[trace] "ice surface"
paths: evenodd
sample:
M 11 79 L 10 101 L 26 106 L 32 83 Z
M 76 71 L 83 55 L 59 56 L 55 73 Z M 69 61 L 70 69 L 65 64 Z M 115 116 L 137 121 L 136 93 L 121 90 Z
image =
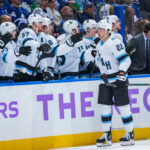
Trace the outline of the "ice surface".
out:
M 57 150 L 108 150 L 106 149 L 111 150 L 150 150 L 150 139 L 146 140 L 135 141 L 135 145 L 131 146 L 120 146 L 120 143 L 112 143 L 112 146 L 109 147 L 99 148 L 94 145 L 86 146 L 76 147 L 68 148 L 54 149 Z

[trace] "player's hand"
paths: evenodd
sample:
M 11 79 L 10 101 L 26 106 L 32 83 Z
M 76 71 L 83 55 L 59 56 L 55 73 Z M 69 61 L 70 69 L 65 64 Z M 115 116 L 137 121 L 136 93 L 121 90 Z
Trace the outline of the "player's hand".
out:
M 51 51 L 51 48 L 49 44 L 45 43 L 41 44 L 39 48 L 38 49 L 38 50 L 44 52 L 42 53 L 47 53 Z
M 74 44 L 82 40 L 83 36 L 83 34 L 82 33 L 78 33 L 73 35 L 72 34 L 71 39 Z
M 97 45 L 99 43 L 100 39 L 100 37 L 99 39 L 98 37 L 94 39 L 94 43 Z
M 67 45 L 72 46 L 73 46 L 77 43 L 81 41 L 83 37 L 83 34 L 79 33 L 77 33 L 73 35 L 66 41 Z
M 117 80 L 115 81 L 115 85 L 118 87 L 125 87 L 127 83 L 127 77 L 125 76 L 125 72 L 121 71 L 119 71 L 119 74 L 117 76 Z
M 20 47 L 19 50 L 19 54 L 22 55 L 29 56 L 30 55 L 32 50 L 31 47 L 32 46 L 23 46 L 25 47 Z
M 50 72 L 43 72 L 43 81 L 48 81 L 52 80 L 52 76 Z
M 97 51 L 96 50 L 92 50 L 91 55 L 95 58 L 97 54 Z
M 104 73 L 100 75 L 100 79 L 102 79 L 104 81 L 105 85 L 108 83 L 108 79 L 106 74 Z
M 4 47 L 9 41 L 13 40 L 13 38 L 12 34 L 8 33 L 7 33 L 2 36 L 1 37 L 1 43 L 3 43 L 2 47 L 3 46 Z

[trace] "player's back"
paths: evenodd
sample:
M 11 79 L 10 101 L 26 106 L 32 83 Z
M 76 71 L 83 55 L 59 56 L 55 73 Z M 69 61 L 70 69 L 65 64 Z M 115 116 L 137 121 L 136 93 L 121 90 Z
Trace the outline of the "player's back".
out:
M 13 77 L 14 69 L 15 69 L 15 65 L 16 57 L 14 51 L 16 47 L 16 43 L 14 41 L 10 41 L 5 47 L 5 48 L 1 50 L 0 57 L 1 55 L 0 60 L 1 58 L 0 63 L 0 69 L 1 67 L 0 76 L 3 77 Z
M 73 74 L 76 76 L 78 75 L 79 68 L 80 58 L 81 55 L 85 49 L 85 47 L 83 41 L 81 41 L 76 44 L 75 45 L 72 50 L 67 53 L 66 54 L 59 57 L 58 57 L 57 61 L 56 70 L 59 70 L 57 69 L 60 68 L 60 72 L 62 75 L 63 77 L 63 74 L 70 76 L 68 75 Z M 60 61 L 60 63 L 58 64 L 58 58 Z M 59 68 L 59 65 L 59 64 L 62 65 Z M 62 50 L 63 52 L 63 49 Z

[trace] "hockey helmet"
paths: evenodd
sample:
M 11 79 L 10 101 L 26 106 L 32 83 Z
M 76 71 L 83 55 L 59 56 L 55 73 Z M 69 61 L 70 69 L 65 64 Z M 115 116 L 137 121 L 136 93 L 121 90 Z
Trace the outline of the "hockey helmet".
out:
M 28 20 L 29 26 L 33 26 L 33 22 L 34 22 L 38 25 L 39 22 L 43 22 L 43 19 L 40 15 L 36 14 L 31 14 L 30 16 L 29 14 Z
M 109 30 L 111 33 L 112 27 L 112 22 L 111 22 L 107 19 L 102 19 L 104 20 L 99 21 L 97 25 L 97 28 L 100 28 L 105 30 L 105 31 Z
M 43 18 L 43 22 L 42 20 L 43 24 L 43 26 L 50 27 L 48 26 L 52 23 L 50 19 L 48 18 Z
M 74 33 L 73 29 L 76 29 L 74 30 L 79 31 L 79 25 L 77 21 L 73 20 L 68 20 L 64 23 L 63 28 L 66 33 L 73 34 Z
M 12 34 L 13 31 L 17 29 L 16 25 L 14 23 L 10 22 L 5 22 L 1 24 L 0 27 L 0 31 L 1 35 L 3 35 L 7 33 L 7 32 Z
M 91 19 L 88 19 L 83 22 L 83 27 L 86 32 L 87 30 L 88 29 L 93 30 L 91 29 L 96 28 L 97 28 L 97 22 L 95 20 Z
M 113 22 L 111 23 L 116 24 L 117 21 L 120 21 L 118 17 L 115 15 L 108 15 L 110 16 L 106 16 L 106 19 L 110 20 L 110 22 Z

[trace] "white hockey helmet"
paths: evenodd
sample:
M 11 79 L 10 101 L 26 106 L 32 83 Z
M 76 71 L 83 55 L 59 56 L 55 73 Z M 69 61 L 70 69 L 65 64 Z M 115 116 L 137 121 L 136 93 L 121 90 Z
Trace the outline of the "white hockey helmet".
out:
M 68 20 L 63 24 L 63 28 L 66 33 L 73 34 L 74 33 L 73 30 L 74 28 L 77 32 L 79 29 L 79 25 L 77 21 L 73 20 Z
M 36 14 L 31 14 L 30 16 L 29 14 L 28 20 L 29 26 L 33 26 L 33 22 L 34 22 L 38 25 L 39 22 L 43 22 L 43 19 L 40 15 Z
M 43 24 L 43 26 L 50 27 L 48 26 L 52 23 L 50 19 L 48 18 L 43 18 L 43 22 L 42 20 Z
M 83 27 L 86 32 L 87 30 L 88 29 L 93 30 L 91 29 L 96 28 L 97 28 L 97 22 L 95 20 L 91 19 L 88 19 L 83 22 Z
M 115 15 L 110 15 L 105 17 L 107 18 L 105 19 L 109 19 L 113 24 L 116 24 L 117 21 L 120 21 L 118 17 Z
M 1 24 L 0 27 L 0 31 L 1 35 L 3 35 L 7 33 L 7 32 L 12 34 L 13 31 L 17 29 L 16 25 L 14 23 L 10 22 L 5 22 Z
M 102 19 L 102 20 L 98 22 L 97 27 L 98 28 L 104 29 L 105 31 L 109 30 L 110 33 L 112 29 L 112 22 L 111 22 L 107 19 Z

